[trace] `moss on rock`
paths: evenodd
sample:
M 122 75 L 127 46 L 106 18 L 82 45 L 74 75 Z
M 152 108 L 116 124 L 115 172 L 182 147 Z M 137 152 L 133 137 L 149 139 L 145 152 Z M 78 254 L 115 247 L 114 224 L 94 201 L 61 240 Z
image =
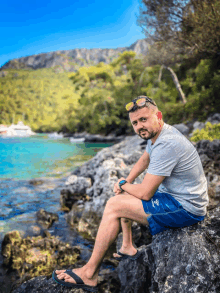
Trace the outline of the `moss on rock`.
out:
M 81 250 L 78 246 L 71 247 L 68 243 L 61 242 L 58 238 L 54 236 L 44 237 L 40 236 L 36 237 L 29 237 L 22 239 L 18 231 L 13 231 L 6 234 L 3 241 L 1 254 L 2 253 L 4 261 L 4 266 L 5 266 L 16 271 L 22 281 L 28 280 L 28 279 L 42 275 L 49 276 L 55 268 L 61 268 L 65 266 L 73 265 L 79 258 Z

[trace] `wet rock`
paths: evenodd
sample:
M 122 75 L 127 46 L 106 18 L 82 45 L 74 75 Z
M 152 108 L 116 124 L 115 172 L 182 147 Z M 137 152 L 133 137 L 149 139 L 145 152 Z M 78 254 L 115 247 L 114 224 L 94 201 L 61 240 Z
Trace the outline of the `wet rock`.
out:
M 3 263 L 5 267 L 10 270 L 15 270 L 20 279 L 20 282 L 24 282 L 24 281 L 36 276 L 44 275 L 49 276 L 55 268 L 61 268 L 64 266 L 73 265 L 79 258 L 80 253 L 81 249 L 77 246 L 72 247 L 68 244 L 61 242 L 57 237 L 51 236 L 44 238 L 40 236 L 36 237 L 29 237 L 22 239 L 18 231 L 13 231 L 6 234 L 3 240 L 1 253 L 3 257 Z
M 90 178 L 80 177 L 82 176 L 71 175 L 67 180 L 65 184 L 66 186 L 65 188 L 61 190 L 61 195 L 60 199 L 61 207 L 63 208 L 65 207 L 69 209 L 67 210 L 71 210 L 73 204 L 79 200 L 81 200 L 85 201 L 90 199 L 86 194 L 86 189 L 90 187 L 92 183 Z
M 43 228 L 47 229 L 51 227 L 56 220 L 57 222 L 59 218 L 57 214 L 45 211 L 44 209 L 39 209 L 41 210 L 37 211 L 36 215 L 37 219 L 37 221 Z
M 43 180 L 39 179 L 33 179 L 29 181 L 29 184 L 36 186 L 39 185 L 41 185 L 45 182 Z
M 97 232 L 101 219 L 101 217 L 97 215 L 98 214 L 92 211 L 87 211 L 83 209 L 73 206 L 73 207 L 70 213 L 68 213 L 67 218 L 67 222 L 77 230 L 85 239 L 94 240 L 96 236 Z
M 4 237 L 2 244 L 2 248 L 1 253 L 4 258 L 4 265 L 8 266 L 12 257 L 12 247 L 15 246 L 20 246 L 22 242 L 22 239 L 19 232 L 17 231 L 10 231 L 12 232 L 8 232 Z
M 28 235 L 31 236 L 37 236 L 41 235 L 42 231 L 42 230 L 39 226 L 35 225 L 33 225 L 29 227 L 27 231 Z

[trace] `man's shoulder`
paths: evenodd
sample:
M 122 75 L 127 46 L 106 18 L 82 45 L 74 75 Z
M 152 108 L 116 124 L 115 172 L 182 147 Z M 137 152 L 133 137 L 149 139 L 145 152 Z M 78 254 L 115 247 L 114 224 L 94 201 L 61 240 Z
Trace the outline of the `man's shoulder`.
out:
M 163 131 L 162 131 L 160 136 L 158 138 L 155 143 L 155 147 L 157 145 L 163 147 L 177 147 L 181 149 L 182 147 L 186 148 L 185 147 L 192 149 L 194 148 L 193 144 L 180 132 L 174 127 L 168 124 L 164 123 Z

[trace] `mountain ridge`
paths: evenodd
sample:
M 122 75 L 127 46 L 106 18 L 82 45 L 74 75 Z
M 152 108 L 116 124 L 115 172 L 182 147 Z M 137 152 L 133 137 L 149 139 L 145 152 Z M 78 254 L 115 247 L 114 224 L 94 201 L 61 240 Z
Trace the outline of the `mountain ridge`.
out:
M 30 68 L 34 69 L 47 68 L 54 68 L 56 72 L 66 71 L 75 72 L 79 67 L 89 65 L 95 65 L 101 62 L 110 63 L 113 59 L 118 57 L 121 52 L 128 51 L 134 51 L 138 55 L 147 55 L 149 48 L 149 42 L 145 39 L 141 39 L 132 44 L 128 47 L 121 47 L 114 49 L 109 48 L 103 49 L 98 48 L 88 49 L 84 48 L 78 49 L 79 48 L 68 50 L 61 50 L 44 53 L 22 57 L 10 60 L 3 65 L 0 70 L 10 69 L 15 69 Z

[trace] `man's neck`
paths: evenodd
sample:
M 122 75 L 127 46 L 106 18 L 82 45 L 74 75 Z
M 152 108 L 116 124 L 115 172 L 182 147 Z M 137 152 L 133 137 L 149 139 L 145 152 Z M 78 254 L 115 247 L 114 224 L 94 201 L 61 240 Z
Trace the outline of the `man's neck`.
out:
M 160 125 L 159 131 L 158 132 L 156 136 L 155 137 L 151 139 L 152 143 L 152 145 L 153 145 L 159 136 L 162 130 L 164 125 L 164 121 L 162 121 Z

